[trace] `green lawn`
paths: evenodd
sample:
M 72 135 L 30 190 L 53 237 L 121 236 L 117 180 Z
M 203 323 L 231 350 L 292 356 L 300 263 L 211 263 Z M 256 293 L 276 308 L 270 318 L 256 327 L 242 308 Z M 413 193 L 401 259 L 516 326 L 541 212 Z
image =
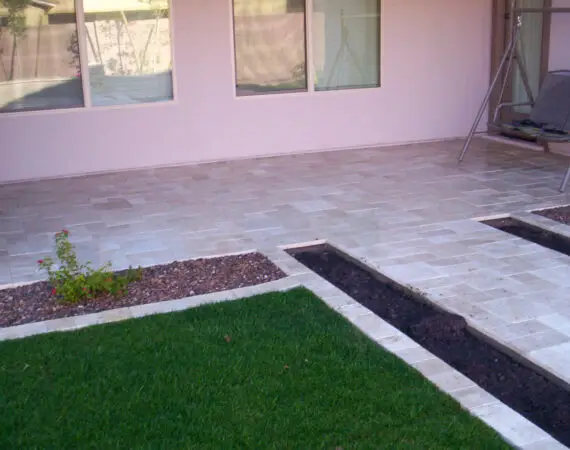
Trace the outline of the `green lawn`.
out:
M 207 449 L 421 449 L 509 449 L 494 432 L 466 412 L 402 362 L 382 350 L 306 290 L 297 290 L 284 294 L 272 294 L 235 302 L 85 329 L 76 332 L 45 335 L 0 344 L 0 449 L 126 448 Z

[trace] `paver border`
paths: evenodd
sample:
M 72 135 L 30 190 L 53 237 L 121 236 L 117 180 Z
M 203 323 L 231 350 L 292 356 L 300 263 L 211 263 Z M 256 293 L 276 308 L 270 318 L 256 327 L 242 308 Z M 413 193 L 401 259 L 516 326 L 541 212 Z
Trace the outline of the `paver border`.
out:
M 9 327 L 0 328 L 0 342 L 55 332 L 63 332 L 81 329 L 89 326 L 106 324 L 153 315 L 163 314 L 190 309 L 203 305 L 237 300 L 257 295 L 279 291 L 286 291 L 301 286 L 289 276 L 281 279 L 261 284 L 178 299 L 107 310 L 101 312 L 67 317 L 31 323 Z
M 534 370 L 536 370 L 551 381 L 566 389 L 570 389 L 570 380 L 567 375 L 557 372 L 554 368 L 550 367 L 546 368 L 532 355 L 533 351 L 528 351 L 523 353 L 518 349 L 508 343 L 498 342 L 494 338 L 479 330 L 470 323 L 473 329 L 485 339 L 490 339 L 504 351 L 521 363 Z M 563 237 L 570 239 L 570 226 L 546 217 L 535 214 L 536 211 L 552 209 L 557 207 L 548 207 L 541 209 L 534 209 L 505 214 L 499 214 L 485 218 L 477 218 L 471 219 L 481 223 L 486 220 L 506 218 L 511 218 L 534 227 L 540 228 L 546 232 L 554 233 Z M 526 241 L 543 248 L 547 251 L 565 256 L 561 253 L 547 248 L 531 241 Z M 444 305 L 441 305 L 427 294 L 421 293 L 435 304 L 442 307 L 447 310 Z M 518 239 L 525 240 L 524 238 L 514 236 L 513 239 Z M 470 322 L 468 317 L 464 318 Z
M 261 294 L 279 291 L 284 292 L 299 287 L 304 287 L 310 290 L 329 306 L 381 347 L 418 371 L 441 391 L 456 400 L 464 409 L 496 431 L 507 443 L 521 450 L 556 450 L 569 449 L 540 428 L 506 405 L 394 327 L 339 289 L 310 270 L 288 254 L 285 250 L 313 245 L 329 244 L 357 262 L 378 273 L 379 269 L 363 258 L 358 258 L 342 246 L 327 240 L 316 240 L 311 242 L 280 246 L 271 251 L 255 251 L 263 254 L 286 274 L 285 278 L 263 284 L 180 299 L 111 310 L 95 313 L 21 325 L 13 327 L 0 328 L 0 342 L 54 332 L 64 332 L 101 324 L 117 322 L 147 316 L 186 310 L 203 305 L 236 300 Z M 402 285 L 413 290 L 413 286 L 403 281 Z M 471 328 L 480 333 L 476 326 L 470 324 Z M 429 295 L 420 293 L 430 300 Z M 437 307 L 441 307 L 437 302 L 433 302 Z
M 303 286 L 309 289 L 322 299 L 327 305 L 339 313 L 371 339 L 383 348 L 417 370 L 443 392 L 455 399 L 463 408 L 495 430 L 507 443 L 521 450 L 559 450 L 568 448 L 537 426 L 476 384 L 397 329 L 332 284 L 311 271 L 302 271 L 303 265 L 285 252 L 285 249 L 300 248 L 300 244 L 294 246 L 280 246 L 284 253 L 291 258 L 290 265 L 298 264 L 298 274 L 292 277 L 298 278 Z M 330 241 L 324 241 L 358 263 L 377 273 L 379 269 L 363 258 L 356 257 L 347 249 Z M 469 327 L 485 338 L 495 343 L 497 341 L 483 332 L 470 322 Z M 413 291 L 419 292 L 406 282 L 386 277 Z M 436 307 L 445 309 L 426 294 L 420 291 Z M 305 245 L 322 245 L 322 241 L 315 241 Z
M 95 313 L 65 317 L 61 318 L 29 323 L 10 327 L 0 327 L 0 342 L 53 332 L 61 332 L 75 330 L 90 326 L 116 322 L 129 319 L 184 310 L 207 304 L 235 300 L 271 292 L 288 290 L 301 286 L 289 276 L 290 270 L 286 264 L 283 268 L 274 259 L 280 260 L 257 249 L 251 249 L 243 251 L 197 257 L 188 259 L 183 261 L 202 260 L 244 255 L 255 253 L 261 254 L 285 273 L 285 277 L 277 280 L 236 289 L 215 292 L 178 299 L 111 309 Z M 37 283 L 45 280 L 0 285 L 0 290 L 8 289 Z
M 497 341 L 495 338 L 480 330 L 472 323 L 468 317 L 464 317 L 470 325 L 471 329 L 477 333 L 482 338 L 501 348 L 501 350 L 508 354 L 522 364 L 532 369 L 537 371 L 554 383 L 565 389 L 570 389 L 570 380 L 566 375 L 557 372 L 554 368 L 550 367 L 546 368 L 532 355 L 533 351 L 522 352 L 510 344 Z M 533 209 L 502 214 L 496 214 L 491 216 L 485 217 L 472 218 L 471 220 L 484 224 L 484 221 L 497 219 L 510 218 L 517 220 L 523 223 L 566 238 L 570 239 L 570 226 L 546 217 L 535 214 L 536 211 L 552 209 L 558 207 L 548 207 L 540 209 Z M 513 236 L 512 239 L 517 239 L 524 240 L 553 253 L 564 254 L 517 236 Z M 449 312 L 454 312 L 441 305 L 434 299 L 430 298 L 429 294 L 421 292 L 422 295 L 428 299 L 435 305 Z M 373 266 L 367 265 L 373 270 L 379 270 Z
M 540 209 L 520 211 L 512 213 L 497 214 L 486 216 L 472 218 L 471 220 L 482 224 L 486 221 L 511 218 L 527 224 L 533 226 L 543 229 L 545 231 L 561 235 L 570 239 L 570 226 L 546 217 L 534 213 L 538 211 L 552 209 L 554 208 L 543 208 L 545 209 Z
M 533 211 L 541 211 L 539 210 L 529 211 L 519 212 L 511 214 L 511 217 L 518 220 L 554 233 L 561 235 L 565 237 L 570 238 L 570 226 L 546 217 L 535 214 Z M 553 209 L 551 208 L 545 208 L 548 209 Z
M 570 238 L 570 225 L 568 225 L 540 215 L 535 213 L 537 212 L 564 207 L 570 207 L 570 203 L 569 205 L 564 205 L 519 211 L 508 213 L 499 213 L 491 215 L 471 218 L 472 221 L 482 223 L 489 220 L 495 220 L 499 219 L 512 218 L 533 226 Z

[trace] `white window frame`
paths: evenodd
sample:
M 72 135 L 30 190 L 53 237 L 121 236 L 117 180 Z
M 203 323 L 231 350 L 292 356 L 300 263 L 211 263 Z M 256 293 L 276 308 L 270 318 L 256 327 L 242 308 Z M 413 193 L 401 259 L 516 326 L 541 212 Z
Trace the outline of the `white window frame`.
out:
M 174 13 L 173 0 L 167 0 L 168 4 L 169 29 L 170 49 L 172 64 L 171 74 L 172 80 L 172 98 L 160 102 L 135 103 L 97 106 L 92 104 L 92 99 L 89 68 L 86 30 L 86 26 L 83 0 L 74 0 L 75 16 L 75 21 L 79 44 L 79 52 L 80 68 L 82 81 L 83 105 L 66 108 L 61 108 L 0 112 L 0 120 L 4 117 L 26 115 L 34 115 L 59 114 L 73 112 L 110 110 L 127 108 L 158 107 L 178 104 L 178 93 L 176 71 L 176 65 L 174 35 Z
M 91 88 L 88 58 L 86 27 L 83 0 L 74 0 L 77 32 L 79 44 L 79 54 L 81 77 L 82 81 L 84 108 L 93 108 L 92 101 Z
M 305 8 L 305 65 L 307 89 L 302 92 L 294 91 L 290 92 L 285 90 L 281 91 L 269 92 L 262 95 L 238 95 L 237 90 L 237 61 L 235 37 L 235 23 L 234 0 L 229 0 L 230 6 L 231 44 L 232 52 L 233 88 L 234 100 L 251 99 L 270 98 L 283 95 L 292 96 L 315 95 L 323 95 L 335 93 L 380 89 L 382 86 L 381 78 L 382 72 L 382 32 L 383 28 L 382 24 L 383 18 L 382 10 L 383 0 L 375 0 L 378 5 L 378 86 L 352 87 L 325 90 L 319 90 L 315 89 L 315 76 L 313 40 L 313 20 L 314 0 L 304 0 Z

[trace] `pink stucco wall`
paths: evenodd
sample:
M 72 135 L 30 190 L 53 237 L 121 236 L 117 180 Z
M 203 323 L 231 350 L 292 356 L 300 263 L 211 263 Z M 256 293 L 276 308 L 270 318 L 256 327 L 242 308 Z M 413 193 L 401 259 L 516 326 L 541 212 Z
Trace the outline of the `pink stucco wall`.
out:
M 173 0 L 176 89 L 176 103 L 145 106 L 0 115 L 0 182 L 122 169 L 327 149 L 377 145 L 455 137 L 466 134 L 489 80 L 491 0 L 464 1 L 450 0 L 382 0 L 382 88 L 334 92 L 286 94 L 235 99 L 232 49 L 231 0 Z

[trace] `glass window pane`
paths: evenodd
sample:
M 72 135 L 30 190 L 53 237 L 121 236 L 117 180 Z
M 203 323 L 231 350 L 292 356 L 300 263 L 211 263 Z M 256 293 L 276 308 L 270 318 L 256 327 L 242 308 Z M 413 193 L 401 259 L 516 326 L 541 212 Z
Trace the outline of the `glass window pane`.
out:
M 281 92 L 305 91 L 308 87 L 305 67 L 306 58 L 305 23 L 305 0 L 234 0 L 234 21 L 237 95 L 254 95 Z
M 8 112 L 76 107 L 84 106 L 77 39 L 76 19 L 73 1 L 45 2 L 22 0 L 0 1 L 0 112 Z
M 523 25 L 521 29 L 521 43 L 520 47 L 526 70 L 529 83 L 534 97 L 538 96 L 542 69 L 543 32 L 544 14 L 532 13 L 523 14 Z M 529 101 L 521 74 L 517 64 L 513 73 L 513 102 L 518 103 L 524 103 Z M 522 0 L 519 7 L 528 8 L 545 8 L 545 0 Z M 513 108 L 518 113 L 528 114 L 532 111 L 530 106 L 518 106 Z
M 313 27 L 313 42 L 315 73 L 315 90 L 328 90 L 348 88 L 378 87 L 380 82 L 380 19 L 380 5 L 378 0 L 314 0 Z
M 173 99 L 171 37 L 168 0 L 115 0 L 111 1 L 93 0 L 83 0 L 85 20 L 85 34 L 89 71 L 91 103 L 96 106 L 133 104 L 164 101 Z

